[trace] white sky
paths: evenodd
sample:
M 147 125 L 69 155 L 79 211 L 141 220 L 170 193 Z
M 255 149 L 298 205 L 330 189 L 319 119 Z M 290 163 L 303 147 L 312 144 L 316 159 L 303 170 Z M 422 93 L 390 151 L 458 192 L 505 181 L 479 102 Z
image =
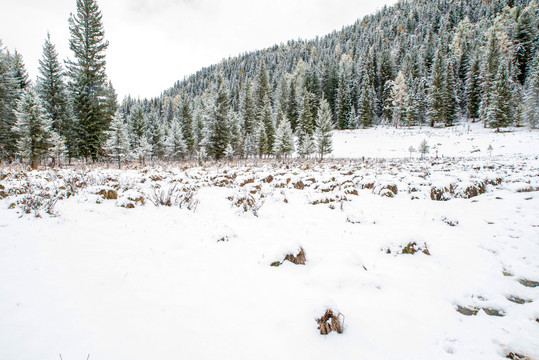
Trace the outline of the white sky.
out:
M 202 68 L 243 52 L 264 48 L 293 39 L 309 39 L 326 34 L 345 25 L 351 24 L 357 19 L 374 12 L 385 4 L 392 5 L 397 0 L 178 0 L 97 0 L 102 12 L 106 38 L 110 43 L 107 53 L 107 73 L 118 93 L 120 100 L 128 94 L 137 97 L 153 97 L 172 86 L 174 82 Z M 61 58 L 73 57 L 68 47 L 69 32 L 67 20 L 71 12 L 75 12 L 76 0 L 3 0 L 0 22 L 0 38 L 11 51 L 16 48 L 23 57 L 32 80 L 37 76 L 38 61 L 42 54 L 42 46 L 48 30 Z

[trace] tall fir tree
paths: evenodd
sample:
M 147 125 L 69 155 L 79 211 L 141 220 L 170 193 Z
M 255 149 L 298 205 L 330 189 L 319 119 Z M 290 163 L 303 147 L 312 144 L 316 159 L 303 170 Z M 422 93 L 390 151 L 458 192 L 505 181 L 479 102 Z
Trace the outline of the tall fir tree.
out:
M 274 154 L 278 156 L 283 156 L 287 157 L 289 155 L 294 151 L 294 139 L 292 129 L 290 123 L 285 115 L 277 127 L 276 134 L 274 149 Z
M 43 46 L 43 52 L 42 59 L 39 60 L 39 74 L 37 80 L 37 90 L 42 101 L 44 107 L 52 122 L 52 129 L 64 137 L 70 134 L 69 123 L 69 119 L 67 95 L 64 80 L 64 74 L 62 66 L 58 58 L 58 54 L 54 45 L 52 43 L 48 32 L 47 37 Z
M 77 122 L 77 131 L 80 142 L 80 155 L 96 161 L 102 153 L 107 131 L 111 120 L 107 107 L 106 75 L 105 68 L 106 64 L 105 57 L 105 51 L 109 44 L 104 38 L 104 31 L 102 21 L 102 15 L 95 0 L 76 0 L 76 14 L 71 14 L 69 21 L 69 28 L 71 36 L 69 43 L 75 57 L 75 61 L 68 61 L 68 73 L 70 80 L 69 84 L 73 99 L 73 106 L 74 116 Z
M 501 61 L 493 89 L 491 104 L 488 111 L 487 121 L 490 127 L 495 128 L 499 131 L 500 127 L 505 127 L 510 125 L 513 117 L 514 111 L 512 95 L 512 90 L 509 75 L 509 67 L 506 61 Z
M 395 127 L 397 128 L 398 126 L 406 123 L 407 109 L 409 101 L 409 97 L 407 84 L 402 71 L 399 71 L 391 90 L 391 98 L 393 111 L 392 114 L 392 120 Z
M 469 68 L 468 75 L 466 85 L 467 107 L 467 117 L 472 119 L 472 122 L 475 122 L 479 117 L 479 113 L 481 98 L 480 66 L 480 60 L 478 56 L 474 56 L 471 60 L 470 70 Z
M 188 148 L 186 143 L 184 139 L 179 119 L 177 117 L 173 117 L 168 136 L 165 143 L 167 150 L 167 154 L 174 160 L 178 160 L 182 158 L 187 154 Z
M 358 112 L 359 120 L 361 124 L 364 128 L 371 126 L 374 122 L 375 114 L 375 97 L 374 86 L 373 81 L 369 72 L 367 68 L 363 68 L 362 73 L 362 82 L 359 101 L 358 106 Z
M 241 109 L 243 121 L 243 127 L 244 135 L 250 135 L 254 134 L 257 117 L 256 109 L 252 93 L 252 88 L 251 81 L 247 80 L 242 90 L 242 94 Z
M 17 122 L 14 129 L 19 137 L 17 144 L 19 155 L 30 162 L 32 169 L 37 169 L 39 161 L 48 154 L 51 144 L 51 123 L 34 88 L 29 86 L 22 92 L 20 100 L 18 101 L 16 113 L 17 118 Z
M 18 88 L 21 92 L 27 88 L 31 84 L 22 55 L 17 51 L 15 51 L 13 59 L 13 76 Z
M 526 80 L 525 101 L 525 117 L 529 127 L 533 129 L 537 128 L 539 124 L 539 49 L 537 49 L 528 69 L 528 75 Z
M 192 108 L 188 96 L 184 91 L 181 96 L 177 111 L 178 116 L 183 138 L 186 146 L 186 150 L 188 154 L 192 154 L 194 151 L 195 144 L 193 126 L 193 117 Z
M 351 92 L 350 80 L 346 72 L 343 69 L 339 78 L 339 84 L 337 92 L 337 127 L 340 129 L 347 129 L 351 128 L 353 109 L 352 105 Z
M 489 112 L 493 98 L 494 90 L 494 86 L 496 82 L 496 75 L 498 71 L 500 62 L 500 53 L 499 42 L 496 30 L 492 28 L 489 29 L 487 42 L 481 68 L 481 78 L 482 82 L 481 99 L 479 115 L 483 121 L 485 128 L 488 122 Z
M 331 115 L 331 111 L 328 103 L 324 98 L 321 101 L 320 107 L 316 121 L 316 129 L 315 133 L 316 143 L 316 150 L 321 159 L 323 159 L 324 155 L 328 154 L 332 152 L 332 131 L 333 129 Z
M 111 121 L 110 129 L 108 132 L 108 139 L 106 144 L 106 148 L 108 155 L 112 157 L 116 160 L 119 170 L 121 167 L 121 161 L 126 159 L 129 155 L 129 142 L 127 130 L 127 124 L 123 122 L 122 116 L 118 111 L 114 117 L 112 123 Z
M 438 123 L 445 123 L 446 119 L 445 94 L 446 88 L 445 89 L 444 62 L 442 50 L 440 47 L 436 52 L 432 66 L 432 69 L 430 79 L 429 104 L 428 114 L 431 127 Z
M 12 67 L 12 58 L 4 47 L 0 39 L 0 159 L 12 159 L 16 153 L 17 133 L 12 130 L 17 120 L 14 111 L 18 97 L 19 91 L 16 80 L 13 76 Z
M 230 107 L 228 85 L 223 76 L 222 72 L 219 72 L 217 81 L 213 89 L 212 89 L 207 111 L 207 116 L 205 140 L 206 150 L 208 156 L 218 159 L 224 157 L 226 148 L 229 143 L 229 136 L 230 136 L 228 120 L 228 112 Z
M 456 81 L 455 66 L 453 60 L 450 59 L 447 63 L 445 74 L 445 89 L 444 94 L 445 116 L 445 122 L 444 120 L 446 126 L 452 126 L 456 120 L 458 116 L 458 107 L 457 90 Z

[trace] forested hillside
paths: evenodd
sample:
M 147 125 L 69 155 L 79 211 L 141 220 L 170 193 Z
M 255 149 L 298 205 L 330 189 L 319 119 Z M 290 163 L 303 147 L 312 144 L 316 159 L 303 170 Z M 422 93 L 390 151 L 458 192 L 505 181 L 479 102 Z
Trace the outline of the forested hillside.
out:
M 297 151 L 304 156 L 313 152 L 313 138 L 320 105 L 324 99 L 328 102 L 334 127 L 338 129 L 348 129 L 368 127 L 376 124 L 450 126 L 460 119 L 478 121 L 497 129 L 511 125 L 536 127 L 537 121 L 538 62 L 539 8 L 537 1 L 452 1 L 446 0 L 420 1 L 402 1 L 321 38 L 308 41 L 298 40 L 224 60 L 178 82 L 156 99 L 139 101 L 129 98 L 123 101 L 122 111 L 130 127 L 144 123 L 148 131 L 153 133 L 154 146 L 159 144 L 156 132 L 166 133 L 166 129 L 158 130 L 157 124 L 176 124 L 181 129 L 188 153 L 203 145 L 211 149 L 212 137 L 220 121 L 215 109 L 222 111 L 228 138 L 216 151 L 209 150 L 211 155 L 224 156 L 226 143 L 231 144 L 235 154 L 254 155 L 287 153 L 280 148 L 284 131 L 278 129 L 287 120 L 297 136 Z M 220 104 L 218 93 L 222 91 L 229 102 Z
M 321 156 L 331 151 L 331 129 L 356 129 L 381 124 L 396 126 L 451 126 L 459 121 L 480 121 L 486 126 L 497 130 L 509 126 L 537 126 L 539 114 L 539 6 L 537 0 L 471 0 L 402 1 L 321 38 L 293 41 L 225 60 L 177 82 L 158 98 L 141 100 L 128 97 L 123 100 L 116 117 L 116 96 L 104 70 L 104 52 L 107 45 L 99 26 L 94 43 L 99 55 L 89 73 L 96 81 L 76 75 L 82 65 L 70 61 L 67 74 L 54 62 L 54 47 L 48 39 L 44 49 L 44 62 L 59 68 L 53 72 L 43 68 L 38 94 L 46 106 L 44 110 L 57 134 L 56 154 L 62 154 L 63 146 L 70 158 L 91 158 L 96 160 L 106 156 L 122 159 L 179 159 L 196 156 L 218 158 L 229 157 L 309 155 L 317 153 Z M 52 149 L 51 143 L 41 145 L 45 150 L 41 152 L 24 153 L 23 131 L 17 129 L 14 108 L 28 82 L 20 55 L 1 49 L 0 83 L 1 103 L 0 143 L 3 157 L 12 158 L 16 156 L 39 158 Z M 78 47 L 80 24 L 71 21 L 72 47 L 76 58 L 83 59 L 84 55 Z M 69 86 L 45 89 L 49 75 L 61 85 L 66 74 Z M 88 2 L 93 4 L 96 19 L 101 17 L 94 0 L 78 0 L 76 4 Z

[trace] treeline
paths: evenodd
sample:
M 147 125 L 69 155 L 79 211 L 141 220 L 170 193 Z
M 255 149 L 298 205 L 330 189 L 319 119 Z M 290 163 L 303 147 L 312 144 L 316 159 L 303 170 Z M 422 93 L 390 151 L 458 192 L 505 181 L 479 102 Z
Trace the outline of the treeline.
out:
M 315 120 L 323 104 L 327 104 L 333 126 L 337 129 L 358 129 L 380 124 L 396 126 L 450 126 L 462 120 L 483 122 L 484 126 L 498 129 L 509 126 L 537 126 L 539 113 L 539 7 L 537 1 L 432 0 L 400 1 L 399 2 L 327 36 L 309 41 L 295 41 L 228 59 L 184 79 L 155 99 L 136 100 L 129 97 L 122 102 L 121 110 L 128 129 L 138 128 L 140 136 L 150 134 L 150 145 L 159 147 L 172 125 L 176 123 L 186 144 L 185 154 L 192 154 L 202 148 L 215 157 L 223 156 L 226 142 L 238 156 L 268 156 L 282 153 L 276 130 L 283 123 L 288 124 L 296 138 L 296 152 L 306 156 L 313 152 L 311 135 L 317 127 Z M 222 86 L 226 86 L 228 115 L 227 128 L 219 151 L 212 148 L 216 117 L 212 112 L 219 106 L 217 94 Z
M 451 126 L 458 121 L 481 121 L 485 127 L 498 129 L 509 126 L 537 126 L 539 114 L 539 8 L 537 0 L 416 0 L 401 1 L 394 6 L 385 8 L 329 35 L 308 41 L 298 40 L 225 60 L 180 81 L 157 98 L 140 100 L 126 97 L 109 127 L 105 120 L 90 128 L 102 130 L 95 136 L 82 137 L 77 132 L 63 133 L 70 156 L 98 158 L 108 154 L 119 160 L 126 158 L 139 159 L 157 158 L 214 157 L 287 156 L 294 152 L 305 157 L 317 153 L 322 156 L 331 151 L 331 129 L 356 129 L 381 124 L 396 126 Z M 115 107 L 112 87 L 101 81 L 103 89 L 109 89 L 109 96 L 98 96 L 111 120 Z M 74 128 L 80 128 L 82 112 L 70 116 Z M 69 95 L 68 108 L 78 103 Z
M 75 58 L 61 62 L 48 33 L 43 46 L 43 55 L 39 62 L 39 74 L 35 82 L 30 81 L 21 55 L 16 51 L 12 54 L 0 43 L 0 160 L 12 161 L 16 159 L 27 160 L 34 169 L 42 160 L 50 159 L 53 163 L 56 159 L 67 158 L 79 158 L 96 161 L 107 154 L 107 143 L 110 137 L 109 130 L 112 119 L 117 114 L 118 106 L 116 94 L 106 75 L 105 51 L 109 43 L 105 41 L 101 14 L 95 0 L 76 0 L 76 13 L 71 15 L 69 19 L 70 40 L 69 45 Z

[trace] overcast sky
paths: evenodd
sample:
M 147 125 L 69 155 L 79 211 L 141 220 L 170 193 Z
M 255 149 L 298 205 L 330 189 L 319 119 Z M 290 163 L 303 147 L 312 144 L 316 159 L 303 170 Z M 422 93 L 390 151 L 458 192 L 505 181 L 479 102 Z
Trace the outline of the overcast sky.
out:
M 394 4 L 395 0 L 180 0 L 97 0 L 102 12 L 106 38 L 110 43 L 107 53 L 107 73 L 118 93 L 120 101 L 127 94 L 137 97 L 153 97 L 172 86 L 174 82 L 202 68 L 243 52 L 260 49 L 292 39 L 308 39 L 326 34 L 345 25 L 351 24 L 357 19 L 372 13 L 386 4 Z M 68 47 L 69 34 L 67 21 L 70 13 L 75 11 L 76 0 L 2 0 L 2 12 L 0 16 L 0 38 L 10 50 L 16 49 L 22 54 L 31 78 L 35 79 L 44 40 L 49 30 L 62 59 L 73 56 Z

